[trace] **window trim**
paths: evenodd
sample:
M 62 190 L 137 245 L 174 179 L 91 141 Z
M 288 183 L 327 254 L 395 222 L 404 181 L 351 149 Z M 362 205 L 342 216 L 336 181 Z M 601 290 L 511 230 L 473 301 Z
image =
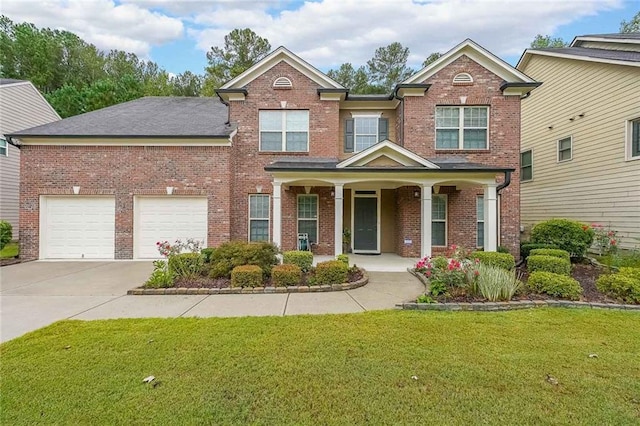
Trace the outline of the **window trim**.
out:
M 484 208 L 484 195 L 476 195 L 476 248 L 483 248 L 484 246 L 485 227 Z M 478 226 L 481 222 L 483 225 L 483 239 L 482 244 L 478 244 L 479 242 L 479 237 Z M 478 215 L 478 207 L 481 203 L 483 206 L 483 212 L 482 216 Z
M 489 105 L 436 105 L 434 113 L 434 146 L 436 151 L 449 151 L 453 150 L 458 151 L 486 151 L 490 149 L 489 138 L 490 140 L 490 115 L 491 109 Z M 464 148 L 464 108 L 484 108 L 487 112 L 487 122 L 486 127 L 471 127 L 465 128 L 470 130 L 475 129 L 486 129 L 486 143 L 484 148 Z M 437 132 L 439 128 L 437 125 L 437 108 L 456 108 L 459 110 L 458 125 L 458 148 L 437 148 Z M 440 129 L 455 129 L 452 127 L 443 127 Z
M 252 220 L 267 220 L 268 237 L 266 241 L 270 242 L 271 240 L 271 194 L 253 193 L 248 195 L 248 210 L 247 212 L 248 216 L 247 231 L 248 229 L 247 240 L 250 242 L 254 242 L 251 239 L 251 224 Z M 268 214 L 267 218 L 251 218 L 251 197 L 267 197 L 268 201 L 268 208 L 267 210 Z M 266 240 L 255 240 L 258 241 L 264 241 Z
M 640 160 L 640 151 L 637 155 L 633 155 L 633 123 L 636 122 L 640 123 L 640 116 L 632 119 L 626 120 L 625 125 L 625 141 L 626 161 L 633 161 Z M 639 134 L 640 132 L 640 124 L 639 126 Z
M 380 129 L 379 122 L 382 117 L 382 112 L 375 113 L 352 113 L 351 117 L 353 120 L 353 154 L 361 152 L 379 143 L 379 135 Z M 376 129 L 375 134 L 376 142 L 369 147 L 357 151 L 357 138 L 358 134 L 356 130 L 357 126 L 357 119 L 367 118 L 376 119 Z
M 314 244 L 318 244 L 320 239 L 319 224 L 319 213 L 320 209 L 319 202 L 319 198 L 318 194 L 297 194 L 296 201 L 296 215 L 297 221 L 296 219 L 297 234 L 300 234 L 299 225 L 301 220 L 308 221 L 316 221 L 316 231 L 317 241 L 313 241 Z M 299 201 L 301 197 L 312 197 L 316 198 L 316 215 L 315 219 L 303 218 L 301 219 L 299 215 L 300 210 L 299 209 Z M 311 243 L 311 240 L 308 242 Z
M 0 149 L 4 148 L 5 151 L 4 154 L 0 153 L 0 157 L 5 156 L 3 157 L 8 157 L 9 155 L 9 143 L 6 139 L 2 137 L 0 140 Z M 2 144 L 3 143 L 4 143 L 4 147 L 1 146 Z
M 433 210 L 431 216 L 431 221 L 432 227 L 434 222 L 438 222 L 440 223 L 444 222 L 445 226 L 444 237 L 444 245 L 433 244 L 433 227 L 432 230 L 432 236 L 431 234 L 432 242 L 432 247 L 448 247 L 448 194 L 432 194 L 432 206 L 433 204 L 433 199 L 438 198 L 443 198 L 445 205 L 445 220 L 439 219 L 435 220 L 433 217 Z
M 534 163 L 533 149 L 529 148 L 520 152 L 520 182 L 528 182 L 533 181 Z M 524 179 L 522 159 L 522 154 L 527 153 L 525 152 L 530 152 L 531 154 L 531 160 L 530 164 L 525 167 L 527 167 L 531 168 L 531 178 L 526 180 Z
M 258 122 L 259 120 L 258 128 L 259 152 L 288 153 L 309 153 L 310 137 L 310 118 L 308 109 L 291 109 L 287 110 L 267 109 L 260 109 L 258 112 Z M 286 151 L 286 136 L 287 132 L 286 125 L 287 112 L 299 112 L 301 111 L 307 113 L 307 123 L 306 130 L 307 138 L 306 149 L 302 151 Z M 262 149 L 262 136 L 261 121 L 260 114 L 263 112 L 280 112 L 281 118 L 282 130 L 278 133 L 281 133 L 281 150 L 277 151 L 271 150 L 266 150 Z M 277 132 L 271 131 L 272 134 Z
M 558 163 L 562 163 L 570 161 L 573 159 L 573 137 L 571 134 L 570 136 L 564 137 L 557 140 L 557 161 Z M 568 149 L 561 150 L 561 142 L 566 141 L 566 140 L 570 140 L 570 145 Z M 565 159 L 561 159 L 561 152 L 565 152 L 563 151 L 569 151 L 569 158 Z

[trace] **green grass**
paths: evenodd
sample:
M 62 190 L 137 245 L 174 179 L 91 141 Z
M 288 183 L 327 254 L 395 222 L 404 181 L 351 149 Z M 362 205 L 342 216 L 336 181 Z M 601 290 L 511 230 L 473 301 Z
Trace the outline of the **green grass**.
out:
M 640 422 L 640 316 L 639 312 L 554 309 L 538 309 L 498 313 L 390 311 L 348 315 L 220 319 L 159 319 L 92 321 L 64 321 L 0 345 L 1 366 L 0 424 L 366 424 L 595 424 L 636 425 Z M 141 381 L 152 374 L 162 383 L 155 388 Z M 558 386 L 546 382 L 546 373 L 558 379 Z
M 17 242 L 10 242 L 1 250 L 0 251 L 0 259 L 10 258 L 14 258 L 15 257 L 19 254 L 19 246 Z
M 596 256 L 596 258 L 600 263 L 608 266 L 621 267 L 633 267 L 640 268 L 640 251 L 636 250 L 632 251 L 626 251 L 626 250 L 614 255 Z

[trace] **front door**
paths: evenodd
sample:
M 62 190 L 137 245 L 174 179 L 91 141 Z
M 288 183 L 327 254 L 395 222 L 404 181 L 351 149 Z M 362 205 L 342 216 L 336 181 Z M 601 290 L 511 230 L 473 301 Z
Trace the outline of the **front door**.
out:
M 369 197 L 358 197 L 357 194 L 354 198 L 353 237 L 353 252 L 378 253 L 378 200 L 377 196 Z

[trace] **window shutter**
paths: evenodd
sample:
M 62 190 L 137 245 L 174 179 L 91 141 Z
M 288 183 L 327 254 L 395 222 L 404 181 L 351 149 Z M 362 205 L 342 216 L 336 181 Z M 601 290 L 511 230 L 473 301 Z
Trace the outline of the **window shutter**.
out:
M 344 152 L 354 152 L 354 119 L 346 119 L 345 122 L 344 146 Z
M 388 119 L 386 118 L 379 118 L 378 127 L 378 142 L 388 139 L 389 134 L 388 127 Z

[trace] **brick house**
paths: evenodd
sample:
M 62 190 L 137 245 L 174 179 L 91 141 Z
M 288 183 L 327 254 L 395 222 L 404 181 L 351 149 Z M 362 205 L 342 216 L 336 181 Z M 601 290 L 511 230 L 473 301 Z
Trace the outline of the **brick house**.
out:
M 194 237 L 211 247 L 230 240 L 270 240 L 285 250 L 297 248 L 299 233 L 307 235 L 316 254 L 340 254 L 343 249 L 343 231 L 349 229 L 349 244 L 355 253 L 395 253 L 409 258 L 434 253 L 454 244 L 494 251 L 502 244 L 517 256 L 519 248 L 519 200 L 520 102 L 538 84 L 472 41 L 466 40 L 401 84 L 390 95 L 355 95 L 282 46 L 217 91 L 219 98 L 144 98 L 13 134 L 22 148 L 21 251 L 23 258 L 157 258 L 155 241 Z

